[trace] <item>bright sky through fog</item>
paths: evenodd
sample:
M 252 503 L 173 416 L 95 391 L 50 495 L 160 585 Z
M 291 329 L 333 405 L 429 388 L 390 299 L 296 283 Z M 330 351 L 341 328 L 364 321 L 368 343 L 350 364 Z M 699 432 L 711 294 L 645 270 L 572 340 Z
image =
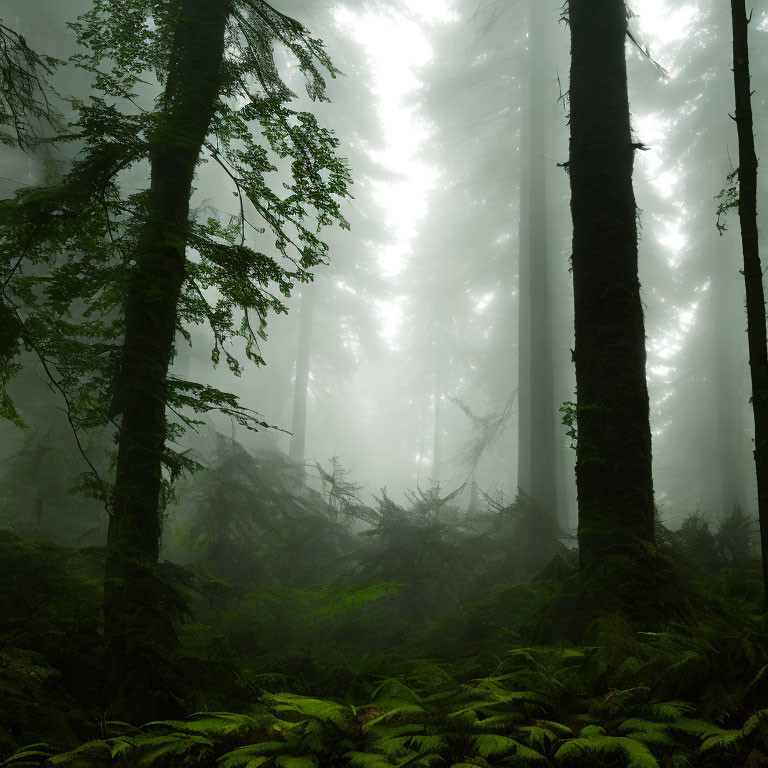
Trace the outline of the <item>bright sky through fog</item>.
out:
M 336 12 L 336 22 L 344 30 L 359 40 L 366 50 L 374 79 L 373 91 L 379 97 L 379 110 L 384 146 L 373 153 L 376 160 L 399 177 L 396 181 L 377 185 L 377 197 L 386 215 L 391 237 L 390 244 L 378 254 L 380 266 L 385 275 L 393 276 L 402 270 L 419 222 L 424 214 L 428 192 L 434 181 L 435 174 L 419 157 L 420 148 L 427 137 L 427 131 L 419 116 L 407 103 L 419 86 L 418 70 L 429 62 L 431 52 L 427 36 L 429 23 L 449 21 L 451 15 L 448 0 L 401 0 L 404 13 L 379 11 L 357 11 L 348 6 L 340 6 Z
M 676 2 L 671 4 L 666 0 L 634 0 L 631 5 L 636 17 L 636 27 L 642 33 L 648 34 L 657 42 L 662 44 L 675 41 L 684 37 L 697 12 L 694 3 L 682 3 Z
M 635 17 L 632 21 L 632 28 L 638 33 L 640 44 L 649 46 L 651 54 L 666 69 L 670 78 L 675 78 L 675 71 L 664 59 L 664 46 L 685 38 L 691 25 L 695 21 L 697 10 L 694 4 L 667 0 L 634 0 L 632 7 Z M 673 126 L 659 114 L 633 115 L 633 125 L 638 138 L 652 148 L 649 152 L 639 153 L 638 164 L 649 176 L 660 197 L 670 200 L 670 213 L 674 210 L 674 196 L 678 179 L 674 173 L 663 169 L 660 151 L 669 131 Z M 687 244 L 681 230 L 681 219 L 677 216 L 665 222 L 663 231 L 656 238 L 670 252 L 669 261 L 674 266 L 679 260 L 679 256 Z
M 420 151 L 429 133 L 420 115 L 409 104 L 419 87 L 423 69 L 429 64 L 431 54 L 429 36 L 432 25 L 459 21 L 453 11 L 451 0 L 399 0 L 402 11 L 362 10 L 352 4 L 339 6 L 336 12 L 336 21 L 340 28 L 358 40 L 365 47 L 373 77 L 373 90 L 379 100 L 379 110 L 384 146 L 373 154 L 376 159 L 397 176 L 397 180 L 378 185 L 377 194 L 390 231 L 390 242 L 378 254 L 380 268 L 385 276 L 396 276 L 404 267 L 420 222 L 426 211 L 430 192 L 436 178 L 435 171 L 420 159 Z M 643 45 L 649 44 L 652 55 L 658 55 L 663 65 L 663 46 L 684 38 L 696 15 L 694 3 L 665 0 L 633 0 L 632 7 L 636 16 L 632 24 Z M 677 179 L 671 173 L 663 171 L 658 154 L 651 151 L 644 154 L 640 161 L 663 197 L 672 197 Z M 657 115 L 635 116 L 634 120 L 638 135 L 644 141 L 657 148 L 664 142 L 669 126 Z M 402 315 L 399 299 L 394 299 L 379 306 L 383 335 L 393 341 Z M 660 239 L 673 260 L 686 244 L 673 220 L 668 222 Z

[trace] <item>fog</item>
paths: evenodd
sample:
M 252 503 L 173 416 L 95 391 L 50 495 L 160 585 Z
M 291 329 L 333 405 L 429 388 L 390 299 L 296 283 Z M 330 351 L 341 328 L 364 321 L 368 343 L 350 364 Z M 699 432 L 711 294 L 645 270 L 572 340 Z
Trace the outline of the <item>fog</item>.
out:
M 223 768 L 494 768 L 511 765 L 750 765 L 768 761 L 768 364 L 759 250 L 767 241 L 754 226 L 755 172 L 758 225 L 768 206 L 768 178 L 752 159 L 768 151 L 768 11 L 757 6 L 747 26 L 739 0 L 582 0 L 248 0 L 0 0 L 0 766 L 219 765 Z
M 179 337 L 172 372 L 234 392 L 275 428 L 256 435 L 216 417 L 189 444 L 204 457 L 213 428 L 254 449 L 266 440 L 313 473 L 335 456 L 369 497 L 385 487 L 392 498 L 439 483 L 441 491 L 468 490 L 513 499 L 519 488 L 555 512 L 564 529 L 575 527 L 574 455 L 559 408 L 574 397 L 569 249 L 567 85 L 568 35 L 556 5 L 458 0 L 426 7 L 395 1 L 356 5 L 292 1 L 288 10 L 323 40 L 341 75 L 328 83 L 330 102 L 312 106 L 321 122 L 335 131 L 354 178 L 353 197 L 343 207 L 352 229 L 329 232 L 328 265 L 316 267 L 312 286 L 298 286 L 286 303 L 288 314 L 268 316 L 259 367 L 247 363 L 240 377 L 210 363 L 211 336 L 203 326 L 191 328 L 193 349 Z M 628 43 L 630 98 L 636 139 L 646 145 L 636 165 L 635 184 L 642 230 L 639 259 L 647 326 L 656 501 L 665 519 L 673 522 L 696 508 L 716 519 L 735 504 L 751 510 L 755 499 L 749 390 L 737 219 L 732 213 L 725 233 L 718 235 L 715 199 L 734 163 L 727 12 L 711 2 L 677 4 L 636 0 Z M 1 425 L 7 466 L 25 440 L 53 426 L 67 441 L 61 401 L 32 357 L 10 389 L 31 429 Z M 75 52 L 74 36 L 62 26 L 88 3 L 5 0 L 4 14 L 35 48 L 63 59 Z M 65 171 L 77 143 L 27 154 L 2 149 L 2 194 Z M 199 168 L 192 205 L 199 212 L 236 213 L 236 203 L 214 163 Z M 86 95 L 89 85 L 82 74 L 64 67 L 54 76 L 58 93 Z M 71 446 L 57 446 L 43 474 L 62 463 L 79 461 Z M 286 82 L 300 94 L 299 73 L 286 54 L 281 61 Z M 765 20 L 757 19 L 755 63 L 762 66 Z M 496 431 L 479 454 L 471 449 L 491 422 Z M 755 106 L 759 122 L 765 103 L 758 89 Z M 142 167 L 137 166 L 129 181 L 140 188 Z M 147 100 L 158 87 L 147 84 Z

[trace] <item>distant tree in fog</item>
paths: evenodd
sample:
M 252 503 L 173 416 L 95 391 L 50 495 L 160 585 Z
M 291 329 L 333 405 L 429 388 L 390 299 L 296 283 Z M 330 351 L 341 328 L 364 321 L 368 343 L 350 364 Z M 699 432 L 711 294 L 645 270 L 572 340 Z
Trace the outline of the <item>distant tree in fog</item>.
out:
M 56 112 L 49 100 L 50 87 L 47 81 L 58 61 L 51 57 L 39 54 L 30 47 L 24 37 L 16 31 L 5 25 L 0 16 L 0 145 L 17 146 L 26 151 L 35 146 L 46 126 L 54 126 Z M 24 424 L 6 389 L 6 385 L 20 370 L 18 363 L 12 362 L 20 351 L 22 328 L 12 305 L 7 300 L 5 293 L 7 283 L 5 279 L 0 285 L 0 416 L 18 424 Z M 17 267 L 20 262 L 21 254 L 17 254 Z
M 519 272 L 520 307 L 519 338 L 519 390 L 518 488 L 535 502 L 540 514 L 529 517 L 536 530 L 529 533 L 529 541 L 537 542 L 543 565 L 558 550 L 557 457 L 555 447 L 555 415 L 552 328 L 550 301 L 549 259 L 552 248 L 548 236 L 546 173 L 548 140 L 548 101 L 556 99 L 556 92 L 551 86 L 556 78 L 548 54 L 548 43 L 558 19 L 558 9 L 536 0 L 529 0 L 527 11 L 528 31 L 526 72 L 522 112 L 521 141 L 520 267 Z
M 30 48 L 25 38 L 18 32 L 5 25 L 0 16 L 0 144 L 17 144 L 26 150 L 39 138 L 44 127 L 52 124 L 56 113 L 49 99 L 50 86 L 47 80 L 53 73 L 53 69 L 59 62 L 52 57 L 41 54 Z

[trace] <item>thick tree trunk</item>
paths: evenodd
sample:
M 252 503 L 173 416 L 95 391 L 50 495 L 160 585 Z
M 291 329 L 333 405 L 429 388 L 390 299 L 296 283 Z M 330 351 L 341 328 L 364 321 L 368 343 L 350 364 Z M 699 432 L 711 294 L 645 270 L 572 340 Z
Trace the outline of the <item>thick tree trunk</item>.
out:
M 151 184 L 126 299 L 124 352 L 117 387 L 122 422 L 119 431 L 116 482 L 108 535 L 104 608 L 106 665 L 105 696 L 110 716 L 134 722 L 155 717 L 163 684 L 157 662 L 166 644 L 174 638 L 157 571 L 161 525 L 160 498 L 162 469 L 161 460 L 165 442 L 167 373 L 173 346 L 177 305 L 185 274 L 185 252 L 192 181 L 197 161 L 218 100 L 225 25 L 229 10 L 229 0 L 182 0 L 172 48 L 169 72 L 155 132 L 150 141 Z
M 572 196 L 573 240 L 572 263 L 575 311 L 575 358 L 578 402 L 577 481 L 579 518 L 578 535 L 582 576 L 597 579 L 597 588 L 614 589 L 600 562 L 612 554 L 630 556 L 639 541 L 654 542 L 654 514 L 644 321 L 638 276 L 637 213 L 632 183 L 634 150 L 630 127 L 625 54 L 627 19 L 624 0 L 570 0 L 570 20 L 572 51 L 570 94 L 571 149 L 569 166 Z
M 296 375 L 293 406 L 292 433 L 289 445 L 289 458 L 292 463 L 303 468 L 305 461 L 307 423 L 307 407 L 312 341 L 312 331 L 314 307 L 314 285 L 310 283 L 303 286 L 302 291 L 300 311 L 300 324 L 296 368 Z
M 756 469 L 763 572 L 766 605 L 768 609 L 768 350 L 766 336 L 766 309 L 759 251 L 757 217 L 757 160 L 754 141 L 750 83 L 748 28 L 750 19 L 746 15 L 745 0 L 732 0 L 733 48 L 733 65 L 737 129 L 739 146 L 739 205 L 746 297 L 748 342 L 755 430 L 755 448 L 754 455 Z
M 534 501 L 542 516 L 529 538 L 545 559 L 557 550 L 557 499 L 552 347 L 548 268 L 545 167 L 546 124 L 545 101 L 547 92 L 545 68 L 548 64 L 546 45 L 546 14 L 540 0 L 529 0 L 528 14 L 529 18 L 527 108 L 522 128 L 520 238 L 520 292 L 518 418 L 518 487 Z

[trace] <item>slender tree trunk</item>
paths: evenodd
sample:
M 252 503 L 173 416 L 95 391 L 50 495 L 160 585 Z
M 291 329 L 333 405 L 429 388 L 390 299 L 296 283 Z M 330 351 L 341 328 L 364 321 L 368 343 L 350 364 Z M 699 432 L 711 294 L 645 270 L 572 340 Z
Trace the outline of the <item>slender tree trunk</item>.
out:
M 740 339 L 736 337 L 736 328 L 731 319 L 739 308 L 731 287 L 730 265 L 722 252 L 715 254 L 716 263 L 712 286 L 711 311 L 712 340 L 711 370 L 714 382 L 715 450 L 719 471 L 716 493 L 719 498 L 717 514 L 721 516 L 728 515 L 734 507 L 742 503 L 743 486 L 742 477 L 742 456 L 743 422 L 741 410 L 740 378 L 734 374 L 739 370 L 741 361 L 737 354 Z
M 530 537 L 545 558 L 557 550 L 557 500 L 553 372 L 548 265 L 545 170 L 546 118 L 547 16 L 540 0 L 528 0 L 529 30 L 528 47 L 527 109 L 522 129 L 520 239 L 520 312 L 519 335 L 520 365 L 518 391 L 519 414 L 518 487 L 534 501 L 543 519 L 536 522 L 536 535 Z
M 304 466 L 305 460 L 307 417 L 307 407 L 311 354 L 314 305 L 314 285 L 310 283 L 303 285 L 300 312 L 300 324 L 296 368 L 296 375 L 293 408 L 292 433 L 289 445 L 289 458 L 291 462 L 300 467 Z
M 482 508 L 482 495 L 478 484 L 474 476 L 471 479 L 468 508 L 467 510 L 469 514 L 479 512 Z
M 755 430 L 755 458 L 765 598 L 768 610 L 768 350 L 766 336 L 766 310 L 759 251 L 757 217 L 757 160 L 754 141 L 750 83 L 748 28 L 750 20 L 746 13 L 745 0 L 732 0 L 733 48 L 733 67 L 739 151 L 739 205 L 746 297 L 748 342 Z
M 437 385 L 433 391 L 434 401 L 433 443 L 431 479 L 432 483 L 439 484 L 441 479 L 442 449 L 442 418 L 441 395 Z M 439 374 L 436 378 L 440 379 Z
M 122 420 L 119 432 L 116 481 L 108 534 L 104 609 L 106 665 L 105 694 L 110 716 L 135 722 L 156 716 L 158 708 L 157 692 L 163 690 L 163 680 L 158 678 L 158 661 L 166 643 L 173 643 L 174 635 L 157 570 L 161 527 L 160 498 L 162 472 L 161 459 L 165 444 L 167 376 L 173 345 L 178 301 L 185 275 L 185 256 L 191 188 L 196 164 L 218 100 L 225 25 L 229 10 L 229 0 L 182 0 L 172 46 L 168 77 L 150 149 L 151 183 L 146 204 L 146 217 L 140 234 L 126 299 L 124 352 L 117 387 Z
M 625 54 L 627 19 L 624 0 L 569 0 L 572 53 L 570 92 L 571 147 L 569 164 L 572 198 L 573 238 L 572 264 L 575 312 L 575 359 L 578 403 L 577 480 L 579 518 L 578 535 L 582 576 L 596 579 L 595 586 L 610 591 L 616 587 L 607 575 L 601 581 L 601 561 L 611 554 L 631 555 L 638 540 L 654 543 L 654 514 L 644 321 L 638 274 L 636 207 L 632 183 L 634 150 L 630 127 Z

